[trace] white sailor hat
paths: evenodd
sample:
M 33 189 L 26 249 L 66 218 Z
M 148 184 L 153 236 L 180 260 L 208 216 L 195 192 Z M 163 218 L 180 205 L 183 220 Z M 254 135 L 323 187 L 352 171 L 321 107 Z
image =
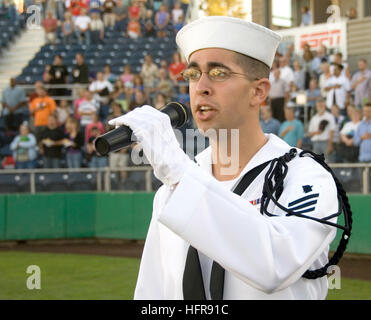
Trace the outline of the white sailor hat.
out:
M 281 39 L 280 35 L 273 31 L 260 25 L 237 18 L 221 16 L 211 16 L 198 19 L 186 25 L 177 33 L 176 42 L 188 62 L 192 53 L 198 50 L 208 48 L 221 48 L 231 50 L 243 54 L 261 61 L 271 68 L 278 45 Z

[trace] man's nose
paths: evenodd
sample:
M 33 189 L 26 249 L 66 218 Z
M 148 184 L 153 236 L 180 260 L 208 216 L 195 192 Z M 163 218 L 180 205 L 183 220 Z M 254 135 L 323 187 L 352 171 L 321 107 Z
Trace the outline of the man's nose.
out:
M 197 94 L 204 95 L 208 95 L 212 94 L 213 90 L 212 89 L 212 82 L 209 78 L 207 73 L 205 72 L 203 72 L 200 77 L 200 78 L 197 82 L 196 86 L 196 90 Z

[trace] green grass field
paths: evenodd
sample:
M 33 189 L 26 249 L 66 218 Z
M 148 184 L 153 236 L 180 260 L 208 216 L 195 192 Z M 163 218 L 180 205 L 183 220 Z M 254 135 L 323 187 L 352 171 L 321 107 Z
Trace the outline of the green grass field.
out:
M 34 253 L 26 252 L 0 252 L 0 299 L 70 299 L 74 300 L 81 299 L 132 299 L 139 266 L 139 259 L 115 257 L 69 254 Z M 329 290 L 328 299 L 371 299 L 371 282 L 359 280 L 341 278 L 341 290 Z M 27 278 L 31 275 L 26 273 L 28 265 L 36 265 L 40 267 L 41 273 L 41 289 L 28 290 L 26 284 Z

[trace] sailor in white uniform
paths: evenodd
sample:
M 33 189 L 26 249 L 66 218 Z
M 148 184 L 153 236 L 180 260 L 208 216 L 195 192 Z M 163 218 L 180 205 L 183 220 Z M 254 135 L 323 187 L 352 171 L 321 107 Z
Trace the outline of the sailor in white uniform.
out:
M 324 267 L 328 261 L 329 246 L 336 234 L 336 228 L 294 215 L 289 215 L 274 203 L 269 203 L 268 210 L 273 216 L 260 213 L 262 195 L 270 160 L 281 157 L 292 148 L 275 135 L 265 135 L 259 126 L 259 109 L 269 93 L 270 85 L 268 76 L 280 38 L 276 33 L 259 25 L 234 18 L 224 17 L 206 17 L 186 25 L 177 35 L 177 43 L 187 60 L 188 66 L 183 76 L 189 81 L 192 114 L 199 129 L 206 133 L 212 130 L 227 129 L 228 139 L 222 139 L 220 135 L 210 136 L 210 146 L 196 157 L 196 164 L 182 151 L 176 139 L 167 116 L 150 106 L 144 106 L 111 121 L 111 125 L 126 125 L 131 128 L 153 168 L 155 174 L 164 184 L 155 195 L 152 217 L 143 252 L 134 299 L 200 299 L 246 299 L 325 299 L 327 294 L 327 278 L 308 279 L 303 277 L 304 272 Z M 295 156 L 286 163 L 288 168 L 278 203 L 295 212 L 320 219 L 338 211 L 337 189 L 331 174 L 310 157 Z M 266 163 L 241 196 L 232 192 L 244 175 L 264 163 Z M 214 264 L 218 264 L 222 275 L 220 296 L 213 296 L 212 281 Z M 239 134 L 237 155 L 230 147 L 226 153 L 220 152 L 231 137 L 232 129 L 238 129 Z M 199 262 L 200 276 L 195 273 L 197 266 L 187 270 L 192 248 L 197 255 L 192 257 Z M 194 296 L 184 291 L 200 288 L 205 291 Z M 236 170 L 226 173 L 228 167 Z M 329 221 L 336 222 L 336 216 Z

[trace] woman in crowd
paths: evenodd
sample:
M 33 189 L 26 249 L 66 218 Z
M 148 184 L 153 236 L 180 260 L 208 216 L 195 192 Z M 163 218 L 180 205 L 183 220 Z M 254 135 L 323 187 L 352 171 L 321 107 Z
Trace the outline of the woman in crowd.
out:
M 131 70 L 131 66 L 130 65 L 126 65 L 125 64 L 124 69 L 123 73 L 120 76 L 121 81 L 122 81 L 125 86 L 128 84 L 132 84 L 133 82 L 134 75 Z
M 65 124 L 65 123 L 70 115 L 71 111 L 67 100 L 60 100 L 59 104 L 57 107 L 57 111 L 58 123 L 60 126 Z
M 84 138 L 82 132 L 80 131 L 80 127 L 79 123 L 77 119 L 73 117 L 69 117 L 65 124 L 65 129 L 66 137 L 64 141 L 64 145 L 66 148 L 66 156 L 67 164 L 68 168 L 81 168 L 82 154 L 81 148 L 84 146 Z
M 62 20 L 61 27 L 61 28 L 63 36 L 63 40 L 64 44 L 71 44 L 73 40 L 74 30 L 74 26 L 70 12 L 65 12 L 64 16 L 65 18 L 63 22 Z
M 181 72 L 186 68 L 186 64 L 183 62 L 182 62 L 180 53 L 176 51 L 174 54 L 173 54 L 171 63 L 169 65 L 169 69 L 168 67 L 169 73 L 169 77 L 176 85 L 179 81 L 183 81 L 183 76 L 182 78 Z

